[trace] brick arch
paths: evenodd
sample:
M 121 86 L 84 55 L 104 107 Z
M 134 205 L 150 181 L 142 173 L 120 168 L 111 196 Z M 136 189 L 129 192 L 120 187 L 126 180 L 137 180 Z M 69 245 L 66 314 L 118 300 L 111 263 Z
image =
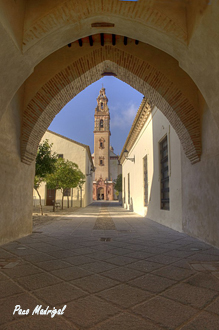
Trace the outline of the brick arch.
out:
M 57 113 L 62 109 L 64 105 L 85 88 L 102 77 L 104 72 L 111 72 L 115 74 L 117 78 L 125 82 L 143 94 L 153 104 L 157 106 L 168 119 L 178 135 L 186 155 L 192 164 L 200 161 L 201 148 L 200 117 L 195 107 L 178 86 L 171 81 L 167 76 L 145 61 L 132 55 L 117 49 L 113 50 L 112 46 L 105 46 L 86 55 L 75 61 L 44 84 L 28 104 L 24 112 L 22 129 L 21 150 L 21 158 L 23 163 L 30 164 L 35 158 L 38 145 L 44 133 Z

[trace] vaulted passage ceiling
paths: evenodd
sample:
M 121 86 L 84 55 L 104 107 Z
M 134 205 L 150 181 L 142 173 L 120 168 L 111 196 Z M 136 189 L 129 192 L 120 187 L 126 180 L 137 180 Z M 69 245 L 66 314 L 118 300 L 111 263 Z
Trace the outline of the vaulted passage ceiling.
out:
M 23 163 L 30 164 L 34 159 L 38 142 L 54 117 L 69 100 L 94 81 L 107 74 L 111 74 L 128 83 L 142 93 L 163 112 L 177 132 L 186 155 L 192 163 L 199 161 L 201 153 L 201 129 L 202 103 L 206 102 L 219 127 L 218 97 L 219 73 L 217 56 L 218 52 L 217 40 L 219 35 L 218 16 L 218 8 L 216 1 L 202 0 L 145 0 L 131 1 L 109 0 L 23 0 L 17 1 L 9 0 L 0 2 L 0 26 L 1 48 L 7 50 L 0 53 L 0 67 L 1 71 L 0 82 L 0 119 L 19 89 L 23 89 L 24 99 L 21 145 Z
M 118 0 L 84 0 L 80 1 L 68 0 L 61 2 L 57 0 L 49 0 L 39 1 L 31 0 L 26 3 L 25 12 L 25 20 L 22 46 L 25 51 L 46 35 L 57 30 L 64 29 L 70 25 L 78 25 L 79 21 L 92 19 L 92 23 L 90 24 L 90 28 L 97 28 L 102 26 L 93 23 L 99 23 L 95 19 L 100 15 L 106 18 L 105 23 L 108 23 L 108 27 L 115 27 L 123 17 L 127 21 L 134 21 L 143 25 L 160 31 L 163 33 L 170 35 L 184 43 L 187 43 L 195 26 L 199 17 L 206 8 L 209 2 L 208 0 L 146 0 L 142 0 L 125 2 Z

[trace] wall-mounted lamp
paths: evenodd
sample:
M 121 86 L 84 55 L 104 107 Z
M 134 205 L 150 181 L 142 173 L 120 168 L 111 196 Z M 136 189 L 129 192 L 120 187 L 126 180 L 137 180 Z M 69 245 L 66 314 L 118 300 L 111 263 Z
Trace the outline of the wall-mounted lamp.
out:
M 125 149 L 124 154 L 125 159 L 129 160 L 135 163 L 135 156 L 132 158 L 128 158 L 128 156 L 129 152 Z
M 85 175 L 87 176 L 92 176 L 92 173 L 95 172 L 95 168 L 91 168 L 90 171 L 91 172 Z

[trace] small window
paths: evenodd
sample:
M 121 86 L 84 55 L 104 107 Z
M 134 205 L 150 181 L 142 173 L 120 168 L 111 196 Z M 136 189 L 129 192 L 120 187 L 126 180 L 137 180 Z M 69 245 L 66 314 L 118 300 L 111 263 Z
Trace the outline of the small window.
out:
M 102 166 L 104 166 L 104 159 L 100 159 L 99 161 L 99 165 Z
M 169 210 L 170 208 L 169 189 L 169 177 L 168 158 L 168 148 L 167 135 L 160 143 L 160 168 L 161 182 L 160 187 L 161 205 L 161 209 L 165 210 Z
M 99 147 L 100 149 L 104 149 L 104 144 L 105 140 L 102 136 L 99 140 Z
M 63 196 L 70 196 L 70 188 L 64 188 L 63 192 Z
M 103 111 L 103 103 L 101 101 L 101 108 Z
M 57 154 L 58 159 L 59 158 L 62 158 L 63 160 L 63 154 Z
M 101 119 L 100 122 L 100 128 L 103 128 L 103 119 Z

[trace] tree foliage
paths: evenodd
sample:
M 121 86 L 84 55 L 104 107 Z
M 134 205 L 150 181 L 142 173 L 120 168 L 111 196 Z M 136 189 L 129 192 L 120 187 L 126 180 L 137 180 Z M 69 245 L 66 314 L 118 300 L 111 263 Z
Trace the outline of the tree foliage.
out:
M 36 191 L 39 197 L 41 214 L 43 215 L 43 213 L 41 201 L 41 197 L 39 192 L 39 188 L 42 182 L 45 181 L 46 176 L 54 171 L 56 162 L 57 160 L 57 155 L 54 153 L 52 153 L 52 143 L 51 145 L 47 139 L 40 144 L 39 145 L 37 153 L 35 167 L 34 188 Z
M 74 188 L 78 186 L 81 187 L 85 181 L 85 177 L 83 173 L 79 169 L 77 164 L 70 161 L 59 158 L 55 164 L 55 169 L 52 173 L 47 175 L 46 178 L 47 185 L 49 189 L 56 189 L 54 190 L 60 189 L 62 193 L 62 209 L 63 207 L 64 190 L 67 189 Z M 55 200 L 54 202 L 54 208 L 55 206 Z
M 55 164 L 57 160 L 57 155 L 54 153 L 52 153 L 52 143 L 51 145 L 47 139 L 40 144 L 39 145 L 36 158 L 35 169 L 35 183 L 39 188 L 40 183 L 45 180 L 46 176 L 54 171 L 55 168 Z
M 114 188 L 119 192 L 122 192 L 122 174 L 119 174 L 117 177 Z

